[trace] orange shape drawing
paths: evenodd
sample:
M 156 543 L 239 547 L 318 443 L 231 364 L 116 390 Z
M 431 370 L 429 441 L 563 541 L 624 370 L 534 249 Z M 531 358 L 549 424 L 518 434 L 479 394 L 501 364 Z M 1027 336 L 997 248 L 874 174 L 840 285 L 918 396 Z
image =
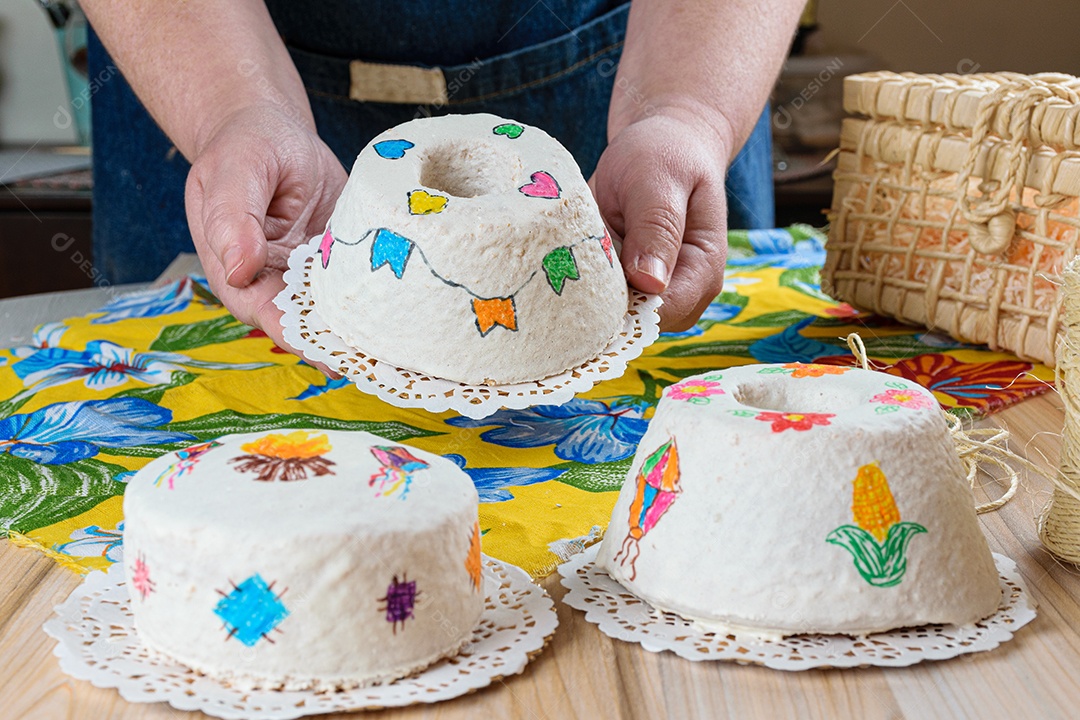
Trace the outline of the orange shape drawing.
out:
M 479 590 L 481 586 L 482 574 L 481 551 L 481 542 L 479 528 L 479 524 L 475 523 L 473 529 L 468 553 L 465 562 L 465 567 L 471 579 L 475 590 Z
M 854 368 L 851 367 L 841 366 L 835 366 L 820 364 L 808 364 L 796 362 L 783 364 L 784 369 L 793 369 L 792 378 L 813 378 L 822 377 L 826 375 L 840 375 Z
M 490 330 L 497 326 L 501 326 L 512 331 L 517 331 L 516 318 L 516 311 L 513 297 L 508 298 L 495 298 L 487 299 L 473 298 L 472 303 L 474 312 L 476 316 L 476 324 L 482 336 L 486 336 Z

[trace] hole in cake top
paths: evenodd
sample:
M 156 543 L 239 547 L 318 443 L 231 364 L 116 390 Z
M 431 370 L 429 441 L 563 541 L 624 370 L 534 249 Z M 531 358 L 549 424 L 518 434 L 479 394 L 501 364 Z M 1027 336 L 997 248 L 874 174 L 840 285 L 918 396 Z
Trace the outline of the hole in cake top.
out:
M 760 376 L 752 381 L 740 383 L 731 393 L 738 403 L 760 410 L 790 413 L 841 413 L 852 410 L 866 403 L 865 392 L 820 378 L 819 382 L 807 383 L 792 382 L 785 376 Z
M 473 141 L 466 143 L 444 143 L 428 150 L 423 160 L 419 182 L 426 187 L 454 197 L 468 198 L 514 190 L 525 180 L 520 159 L 507 149 L 496 144 L 482 141 Z

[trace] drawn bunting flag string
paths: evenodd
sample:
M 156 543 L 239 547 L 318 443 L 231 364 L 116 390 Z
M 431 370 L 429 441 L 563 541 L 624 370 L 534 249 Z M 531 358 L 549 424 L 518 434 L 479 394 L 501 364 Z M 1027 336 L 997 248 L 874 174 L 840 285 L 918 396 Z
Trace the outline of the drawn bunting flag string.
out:
M 576 280 L 580 277 L 576 261 L 570 247 L 561 247 L 553 250 L 544 257 L 542 264 L 549 283 L 556 294 L 561 296 L 564 285 L 566 279 Z
M 433 276 L 448 286 L 461 289 L 471 297 L 477 327 L 483 337 L 497 326 L 512 331 L 518 330 L 515 296 L 542 271 L 549 285 L 556 294 L 561 296 L 567 280 L 578 280 L 582 275 L 573 249 L 588 242 L 598 242 L 610 265 L 614 265 L 611 240 L 608 234 L 584 237 L 569 245 L 556 248 L 545 255 L 541 262 L 541 267 L 531 273 L 513 292 L 501 297 L 486 297 L 436 271 L 420 246 L 408 238 L 387 228 L 372 228 L 364 232 L 357 240 L 345 241 L 337 237 L 328 226 L 318 249 L 324 270 L 328 267 L 332 247 L 338 243 L 350 246 L 357 246 L 370 237 L 372 241 L 370 252 L 370 269 L 374 272 L 388 265 L 397 279 L 402 279 L 415 250 Z
M 374 272 L 384 265 L 389 265 L 394 274 L 398 279 L 402 278 L 414 245 L 411 241 L 404 237 L 387 229 L 383 228 L 376 232 L 371 249 L 371 268 Z
M 477 326 L 482 336 L 486 336 L 494 327 L 500 326 L 512 331 L 517 331 L 515 299 L 511 296 L 506 298 L 492 298 L 488 299 L 474 298 L 472 304 L 476 319 Z

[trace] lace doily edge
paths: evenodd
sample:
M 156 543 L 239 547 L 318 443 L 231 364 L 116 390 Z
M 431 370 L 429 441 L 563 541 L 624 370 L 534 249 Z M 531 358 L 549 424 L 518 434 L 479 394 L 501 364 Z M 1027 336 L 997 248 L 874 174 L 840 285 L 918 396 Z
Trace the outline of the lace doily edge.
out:
M 778 661 L 716 657 L 710 657 L 683 645 L 674 645 L 653 641 L 649 637 L 607 622 L 612 613 L 586 600 L 589 596 L 588 591 L 577 586 L 571 576 L 581 568 L 592 563 L 599 548 L 598 543 L 558 566 L 560 584 L 567 590 L 562 599 L 563 603 L 584 613 L 586 621 L 592 623 L 604 634 L 610 638 L 638 645 L 648 652 L 671 652 L 684 659 L 694 662 L 731 662 L 741 665 L 755 665 L 783 671 L 798 671 L 814 669 L 846 670 L 862 667 L 907 667 L 926 661 L 937 661 L 951 659 L 962 655 L 992 651 L 1013 638 L 1018 631 L 1036 618 L 1037 605 L 1013 560 L 999 553 L 992 553 L 999 575 L 1019 588 L 1020 596 L 1012 608 L 1016 615 L 1013 623 L 1008 627 L 996 624 L 983 626 L 984 633 L 979 636 L 978 641 L 958 652 L 955 648 L 924 648 L 910 654 L 902 654 L 892 658 L 879 657 L 868 663 L 867 658 L 855 658 L 848 662 L 844 661 L 845 655 L 834 656 L 835 663 L 806 660 L 804 664 L 795 664 L 786 656 Z M 736 643 L 742 645 L 761 645 L 762 639 L 755 637 L 736 637 Z M 996 612 L 978 623 L 982 623 L 1011 609 L 1004 599 Z M 815 635 L 806 637 L 841 637 L 855 642 L 861 639 L 846 635 Z M 709 635 L 704 631 L 687 627 L 683 634 Z M 878 634 L 885 635 L 891 632 L 917 631 L 921 628 L 899 628 Z M 643 605 L 652 608 L 647 601 L 638 598 Z
M 115 690 L 129 703 L 153 703 L 164 702 L 180 711 L 197 711 L 228 720 L 250 717 L 243 712 L 214 712 L 217 708 L 208 706 L 206 698 L 179 692 L 163 693 L 143 690 L 124 683 L 124 677 L 115 672 L 103 671 L 87 664 L 67 643 L 71 636 L 65 627 L 67 616 L 84 616 L 79 607 L 82 600 L 90 594 L 111 589 L 125 582 L 122 563 L 115 563 L 106 571 L 92 570 L 53 611 L 42 627 L 46 634 L 56 641 L 52 650 L 62 671 L 71 678 L 88 682 L 99 689 Z M 412 698 L 409 702 L 344 706 L 327 710 L 318 709 L 313 712 L 277 713 L 265 716 L 281 720 L 288 720 L 325 712 L 354 712 L 406 707 L 423 704 L 433 704 L 473 694 L 513 676 L 522 674 L 531 663 L 544 652 L 553 639 L 559 624 L 554 599 L 522 569 L 484 554 L 485 568 L 491 563 L 501 566 L 507 573 L 519 575 L 517 580 L 537 605 L 533 610 L 534 631 L 528 644 L 535 646 L 528 650 L 518 642 L 518 663 L 504 664 L 500 673 L 488 675 L 468 675 L 466 680 L 458 680 L 457 692 L 442 697 Z M 392 686 L 394 682 L 344 689 L 339 692 L 370 691 Z M 423 670 L 398 680 L 414 679 L 435 668 L 448 658 L 442 658 Z M 264 693 L 287 692 L 317 693 L 317 690 L 291 691 L 256 688 L 242 691 Z M 228 688 L 224 683 L 199 672 L 199 676 Z M 163 655 L 170 662 L 177 662 Z
M 494 395 L 503 394 L 476 403 L 468 402 L 455 403 L 447 393 L 434 393 L 414 398 L 403 398 L 398 394 L 384 390 L 374 376 L 380 371 L 363 372 L 344 367 L 331 351 L 319 347 L 313 339 L 304 338 L 299 315 L 304 308 L 297 302 L 307 297 L 305 265 L 312 259 L 320 238 L 316 236 L 307 243 L 297 246 L 290 254 L 283 278 L 286 285 L 274 299 L 275 306 L 283 312 L 282 325 L 284 339 L 308 361 L 328 365 L 348 377 L 361 391 L 375 396 L 396 407 L 424 409 L 434 413 L 455 412 L 471 419 L 483 419 L 502 409 L 523 409 L 537 405 L 560 405 L 601 382 L 622 376 L 631 362 L 639 357 L 659 336 L 659 308 L 663 302 L 661 297 L 629 289 L 630 297 L 624 328 L 596 357 L 563 373 L 530 383 L 484 386 L 473 386 L 431 377 L 433 381 L 449 383 L 469 391 Z M 583 368 L 599 365 L 607 354 L 609 365 L 608 369 L 569 380 L 565 386 L 551 388 L 546 384 Z M 612 346 L 628 334 L 636 324 L 642 336 L 622 351 L 611 356 Z M 550 390 L 540 398 L 513 388 L 524 386 Z M 372 361 L 401 373 L 425 374 L 391 365 L 371 356 Z M 635 309 L 643 318 L 635 323 L 631 315 Z M 342 345 L 349 346 L 327 330 Z M 369 358 L 362 350 L 355 350 Z

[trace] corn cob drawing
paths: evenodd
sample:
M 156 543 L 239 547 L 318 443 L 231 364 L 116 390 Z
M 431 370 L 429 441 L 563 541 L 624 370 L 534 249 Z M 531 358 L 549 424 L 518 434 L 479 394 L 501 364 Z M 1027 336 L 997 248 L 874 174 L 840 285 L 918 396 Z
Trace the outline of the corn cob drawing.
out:
M 890 527 L 900 522 L 900 514 L 884 474 L 876 463 L 861 466 L 854 481 L 852 512 L 856 525 L 873 535 L 880 542 L 885 542 Z
M 914 535 L 927 532 L 923 526 L 912 522 L 903 522 L 884 473 L 874 461 L 860 467 L 853 483 L 852 513 L 855 524 L 839 526 L 827 536 L 826 541 L 844 548 L 852 555 L 857 570 L 868 583 L 877 587 L 889 587 L 900 583 L 907 569 L 906 554 L 907 547 Z

